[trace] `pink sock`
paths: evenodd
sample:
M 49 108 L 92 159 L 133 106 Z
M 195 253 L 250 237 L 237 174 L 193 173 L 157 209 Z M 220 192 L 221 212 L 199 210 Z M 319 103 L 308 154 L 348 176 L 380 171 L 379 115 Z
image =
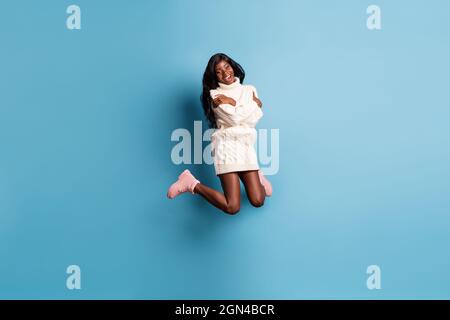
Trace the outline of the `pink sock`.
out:
M 167 197 L 171 199 L 172 199 L 179 195 L 180 194 L 188 191 L 194 194 L 194 189 L 197 184 L 201 182 L 195 178 L 190 172 L 187 168 L 179 175 L 178 180 L 171 185 L 167 193 Z
M 259 175 L 262 186 L 263 185 L 267 196 L 270 197 L 272 194 L 272 187 L 270 182 L 266 179 L 261 170 L 258 170 Z

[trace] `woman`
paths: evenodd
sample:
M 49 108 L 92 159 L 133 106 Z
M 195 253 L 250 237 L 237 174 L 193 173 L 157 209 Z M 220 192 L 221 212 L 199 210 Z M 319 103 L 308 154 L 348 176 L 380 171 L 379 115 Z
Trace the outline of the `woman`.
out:
M 216 129 L 211 136 L 212 152 L 216 174 L 220 179 L 223 190 L 223 194 L 201 183 L 186 169 L 179 176 L 177 181 L 170 186 L 167 196 L 172 199 L 180 194 L 188 191 L 194 194 L 199 194 L 213 205 L 229 214 L 236 214 L 240 208 L 240 180 L 242 180 L 249 200 L 253 206 L 258 207 L 263 206 L 266 196 L 271 196 L 272 192 L 271 184 L 264 176 L 259 168 L 258 162 L 254 146 L 257 135 L 255 126 L 263 114 L 261 109 L 262 105 L 254 86 L 242 84 L 245 77 L 245 72 L 239 64 L 222 52 L 211 56 L 204 73 L 203 80 L 203 89 L 201 100 L 205 114 L 210 126 Z

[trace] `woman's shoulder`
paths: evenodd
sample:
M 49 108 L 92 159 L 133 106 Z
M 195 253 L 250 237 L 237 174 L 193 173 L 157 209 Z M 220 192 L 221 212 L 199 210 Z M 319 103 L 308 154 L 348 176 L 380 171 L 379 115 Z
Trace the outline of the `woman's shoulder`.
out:
M 209 92 L 211 97 L 213 97 L 219 93 L 218 90 L 219 89 L 210 89 L 210 91 Z
M 254 85 L 248 84 L 242 84 L 244 85 L 242 86 L 248 90 L 252 90 L 256 91 L 256 87 Z
M 249 92 L 254 92 L 257 98 L 258 96 L 258 94 L 255 86 L 250 84 L 246 84 L 244 85 L 243 85 L 245 89 Z

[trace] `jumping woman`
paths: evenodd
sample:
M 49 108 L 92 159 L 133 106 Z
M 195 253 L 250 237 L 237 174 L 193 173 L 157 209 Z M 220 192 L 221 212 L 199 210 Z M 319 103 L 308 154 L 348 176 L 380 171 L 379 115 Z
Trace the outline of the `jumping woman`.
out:
M 240 209 L 240 179 L 243 183 L 250 203 L 256 207 L 263 206 L 266 196 L 271 196 L 272 192 L 271 184 L 264 176 L 259 167 L 256 153 L 254 146 L 257 136 L 255 126 L 263 114 L 262 109 L 262 103 L 259 99 L 255 86 L 249 85 L 244 85 L 245 72 L 239 64 L 223 53 L 219 53 L 212 56 L 208 63 L 203 76 L 203 91 L 201 97 L 202 106 L 210 127 L 215 129 L 211 137 L 212 154 L 214 162 L 215 173 L 220 179 L 223 190 L 223 194 L 203 184 L 192 175 L 190 171 L 186 169 L 179 175 L 178 180 L 171 185 L 167 193 L 168 198 L 172 199 L 180 194 L 188 191 L 194 194 L 199 194 L 214 206 L 229 214 L 236 214 Z

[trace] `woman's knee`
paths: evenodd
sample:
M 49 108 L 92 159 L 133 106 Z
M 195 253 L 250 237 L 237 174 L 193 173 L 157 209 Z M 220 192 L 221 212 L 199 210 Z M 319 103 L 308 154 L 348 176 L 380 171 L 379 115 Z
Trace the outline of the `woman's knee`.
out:
M 255 197 L 250 197 L 249 200 L 251 204 L 255 207 L 262 207 L 264 204 L 265 197 L 263 195 L 259 195 Z
M 240 206 L 239 203 L 229 203 L 224 210 L 227 213 L 233 215 L 237 214 L 240 210 Z

